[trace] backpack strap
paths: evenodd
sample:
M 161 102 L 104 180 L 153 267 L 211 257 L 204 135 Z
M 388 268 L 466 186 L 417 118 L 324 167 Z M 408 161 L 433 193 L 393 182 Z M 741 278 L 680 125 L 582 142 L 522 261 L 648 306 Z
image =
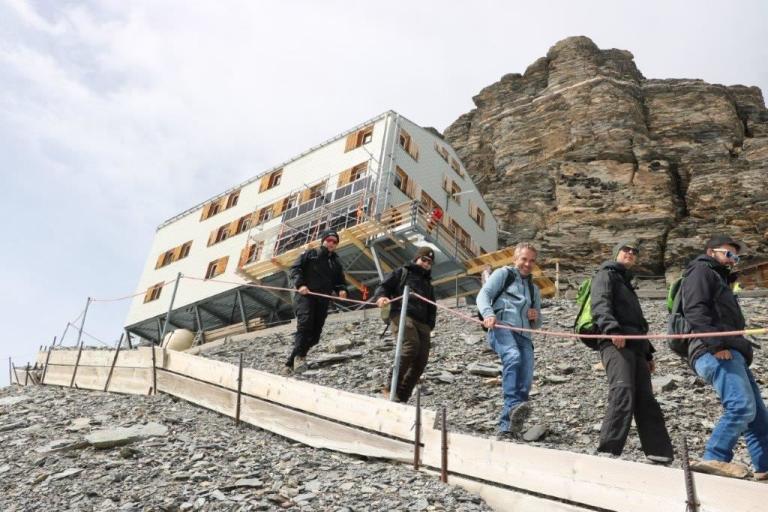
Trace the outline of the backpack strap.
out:
M 406 284 L 409 271 L 407 267 L 403 266 L 405 267 L 402 267 L 401 277 L 399 282 L 399 286 L 401 293 L 404 288 L 405 284 Z
M 511 285 L 514 281 L 516 277 L 515 272 L 510 269 L 505 267 L 507 273 L 503 287 L 496 295 L 491 303 L 491 307 L 493 308 L 493 306 L 498 300 L 506 291 Z

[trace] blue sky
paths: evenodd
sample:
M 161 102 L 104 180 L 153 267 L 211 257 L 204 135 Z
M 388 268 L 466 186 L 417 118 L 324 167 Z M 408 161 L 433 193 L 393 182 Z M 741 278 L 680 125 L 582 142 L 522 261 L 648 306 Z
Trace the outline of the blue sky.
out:
M 89 2 L 0 0 L 0 217 L 2 221 L 0 280 L 5 290 L 0 295 L 0 357 L 21 363 L 31 360 L 39 345 L 50 343 L 82 309 L 87 297 L 113 297 L 133 293 L 156 226 L 167 218 L 376 114 L 392 108 L 421 124 L 442 129 L 472 107 L 471 97 L 506 73 L 522 71 L 557 41 L 571 35 L 588 35 L 599 47 L 629 49 L 646 78 L 700 78 L 712 83 L 756 85 L 768 91 L 768 3 L 760 1 L 537 2 L 388 1 L 380 2 L 135 0 Z M 89 312 L 85 330 L 109 344 L 118 338 L 127 310 L 127 302 L 94 304 Z M 71 331 L 64 344 L 76 341 Z

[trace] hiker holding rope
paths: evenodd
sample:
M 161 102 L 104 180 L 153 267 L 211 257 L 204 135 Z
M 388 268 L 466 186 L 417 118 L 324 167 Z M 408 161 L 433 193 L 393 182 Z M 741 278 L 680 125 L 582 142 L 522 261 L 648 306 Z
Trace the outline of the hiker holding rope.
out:
M 713 386 L 725 410 L 706 445 L 703 460 L 691 466 L 693 470 L 717 475 L 744 478 L 747 474 L 747 467 L 731 462 L 734 448 L 740 436 L 744 435 L 748 451 L 754 467 L 754 479 L 768 481 L 768 414 L 757 383 L 750 369 L 753 353 L 751 342 L 743 336 L 692 338 L 688 345 L 688 360 L 697 375 Z M 680 285 L 683 317 L 689 333 L 737 331 L 745 329 L 745 321 L 737 299 L 730 286 L 734 275 L 730 270 L 739 260 L 742 244 L 729 236 L 719 235 L 711 238 L 706 245 L 706 253 L 697 257 L 688 265 Z
M 326 230 L 320 236 L 321 244 L 320 248 L 305 250 L 290 268 L 290 277 L 297 292 L 294 301 L 294 307 L 297 323 L 293 349 L 285 365 L 283 373 L 288 374 L 306 369 L 306 356 L 310 348 L 318 344 L 327 315 L 330 299 L 310 294 L 312 292 L 330 295 L 337 291 L 340 298 L 347 298 L 346 283 L 342 265 L 335 251 L 340 239 L 336 230 Z
M 541 297 L 539 289 L 533 282 L 532 272 L 537 256 L 537 249 L 531 243 L 521 242 L 514 249 L 514 267 L 505 266 L 494 271 L 482 287 L 477 297 L 478 311 L 483 319 L 483 325 L 488 331 L 487 337 L 489 345 L 499 356 L 502 363 L 502 386 L 504 403 L 499 421 L 500 437 L 517 436 L 521 431 L 524 423 L 530 414 L 531 409 L 528 399 L 533 379 L 534 361 L 532 338 L 530 333 L 513 331 L 509 329 L 497 328 L 498 323 L 514 327 L 539 329 L 542 323 L 541 314 Z
M 634 241 L 622 241 L 613 249 L 613 260 L 604 262 L 591 280 L 591 313 L 597 332 L 607 334 L 608 338 L 600 340 L 597 345 L 607 377 L 609 387 L 606 413 L 601 427 L 598 450 L 618 456 L 622 453 L 634 417 L 642 448 L 648 460 L 657 463 L 670 463 L 673 459 L 673 449 L 661 409 L 653 394 L 650 375 L 655 369 L 653 358 L 654 349 L 649 340 L 641 339 L 626 340 L 623 335 L 648 334 L 648 325 L 631 282 L 633 276 L 631 270 L 636 265 L 639 258 L 639 245 Z
M 407 402 L 424 370 L 428 361 L 431 342 L 431 334 L 436 322 L 436 306 L 421 300 L 412 299 L 407 304 L 405 331 L 399 365 L 398 381 L 396 387 L 396 397 L 399 402 Z M 401 311 L 401 301 L 389 302 L 393 298 L 402 296 L 406 283 L 412 291 L 434 302 L 435 298 L 431 280 L 431 270 L 434 259 L 434 250 L 429 247 L 420 247 L 412 262 L 397 269 L 376 288 L 374 295 L 374 300 L 379 308 L 390 305 L 389 319 L 393 333 L 397 333 Z M 388 395 L 390 385 L 384 385 L 384 392 Z M 392 378 L 392 372 L 390 368 L 388 383 Z

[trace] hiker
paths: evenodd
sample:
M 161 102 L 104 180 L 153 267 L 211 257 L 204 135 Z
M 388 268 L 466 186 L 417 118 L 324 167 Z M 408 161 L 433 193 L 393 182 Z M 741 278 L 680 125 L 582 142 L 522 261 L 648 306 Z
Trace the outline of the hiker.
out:
M 768 414 L 755 378 L 750 369 L 753 356 L 752 344 L 743 336 L 693 338 L 688 344 L 688 362 L 697 375 L 713 386 L 722 404 L 724 411 L 707 444 L 701 461 L 692 465 L 692 469 L 706 473 L 743 478 L 748 474 L 747 467 L 731 462 L 734 448 L 740 436 L 744 436 L 754 468 L 754 479 L 768 481 Z M 720 235 L 712 237 L 707 243 L 704 254 L 697 257 L 686 267 L 680 287 L 683 316 L 691 333 L 738 331 L 745 329 L 745 319 L 730 286 L 735 276 L 731 269 L 739 260 L 743 245 L 729 236 Z
M 339 298 L 347 298 L 346 283 L 342 265 L 335 251 L 340 239 L 336 230 L 326 230 L 320 235 L 321 245 L 318 249 L 310 249 L 303 252 L 290 268 L 290 279 L 298 292 L 295 296 L 294 307 L 297 323 L 293 349 L 285 365 L 283 374 L 289 374 L 293 371 L 303 371 L 306 367 L 306 357 L 309 349 L 318 343 L 327 316 L 330 299 L 309 294 L 313 292 L 329 295 L 337 291 Z
M 524 423 L 532 410 L 528 401 L 533 378 L 534 361 L 532 337 L 530 333 L 513 331 L 502 326 L 508 326 L 520 328 L 539 328 L 542 322 L 541 315 L 541 297 L 539 289 L 533 282 L 532 272 L 537 256 L 537 249 L 531 243 L 523 242 L 515 246 L 513 267 L 505 266 L 494 271 L 478 293 L 477 300 L 478 310 L 483 319 L 483 325 L 488 331 L 487 337 L 490 347 L 499 355 L 502 365 L 502 387 L 504 403 L 499 421 L 500 437 L 517 436 L 521 431 Z
M 636 265 L 639 258 L 639 245 L 633 241 L 622 241 L 613 248 L 613 260 L 604 262 L 591 280 L 591 312 L 596 331 L 610 336 L 596 343 L 605 369 L 609 386 L 606 412 L 600 432 L 598 451 L 618 456 L 622 453 L 634 417 L 643 451 L 650 462 L 669 464 L 673 459 L 673 449 L 661 409 L 653 394 L 650 375 L 656 370 L 653 356 L 654 348 L 647 339 L 625 339 L 624 335 L 648 334 L 648 325 L 631 282 L 633 276 L 631 270 Z
M 405 403 L 410 397 L 427 364 L 431 341 L 431 331 L 435 328 L 437 307 L 433 305 L 411 296 L 407 304 L 405 331 L 399 365 L 398 379 L 396 386 L 396 400 Z M 412 291 L 434 302 L 435 298 L 431 280 L 431 270 L 434 260 L 434 250 L 429 247 L 421 247 L 411 262 L 397 269 L 376 288 L 374 295 L 374 299 L 379 309 L 389 305 L 389 319 L 393 333 L 398 333 L 400 316 L 402 308 L 400 299 L 391 303 L 390 299 L 402 296 L 406 283 Z M 392 370 L 389 371 L 388 383 L 392 378 Z M 387 385 L 384 392 L 389 393 L 389 386 Z

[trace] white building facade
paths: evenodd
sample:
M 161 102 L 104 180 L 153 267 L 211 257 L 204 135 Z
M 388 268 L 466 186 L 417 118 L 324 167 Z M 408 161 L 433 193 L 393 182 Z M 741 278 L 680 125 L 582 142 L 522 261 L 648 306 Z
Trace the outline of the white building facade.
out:
M 388 111 L 230 189 L 162 223 L 157 230 L 137 287 L 137 295 L 131 304 L 125 330 L 148 339 L 157 339 L 171 302 L 173 283 L 179 273 L 183 274 L 173 301 L 172 326 L 203 330 L 210 326 L 222 326 L 273 309 L 289 314 L 288 299 L 283 297 L 282 306 L 256 296 L 253 288 L 243 288 L 253 281 L 242 269 L 274 258 L 291 250 L 295 252 L 317 237 L 320 230 L 330 227 L 340 230 L 379 218 L 394 207 L 410 204 L 423 215 L 441 209 L 440 228 L 451 238 L 453 247 L 438 236 L 434 240 L 429 229 L 404 241 L 417 245 L 432 244 L 440 253 L 446 270 L 459 268 L 452 263 L 497 250 L 497 223 L 454 151 L 435 131 L 425 129 L 394 112 Z M 354 282 L 374 285 L 383 270 L 377 260 L 378 275 L 365 275 L 366 270 L 359 270 Z M 357 256 L 349 253 L 349 262 L 357 261 Z M 207 303 L 213 298 L 219 298 L 219 304 Z M 400 262 L 392 260 L 390 268 Z

